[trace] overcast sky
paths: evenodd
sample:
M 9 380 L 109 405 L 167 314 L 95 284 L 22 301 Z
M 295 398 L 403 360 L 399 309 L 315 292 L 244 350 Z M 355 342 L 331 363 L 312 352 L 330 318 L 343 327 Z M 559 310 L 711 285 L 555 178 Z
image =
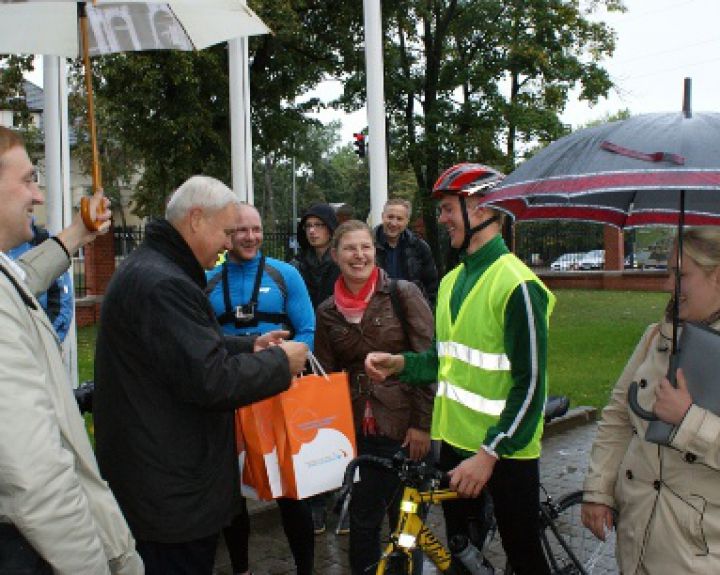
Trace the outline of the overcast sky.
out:
M 603 62 L 617 88 L 592 108 L 577 101 L 577 95 L 572 96 L 563 118 L 565 122 L 575 127 L 627 108 L 634 114 L 681 110 L 684 77 L 691 77 L 693 81 L 693 110 L 698 111 L 720 111 L 720 0 L 624 0 L 628 10 L 625 14 L 598 13 L 596 17 L 614 27 L 618 37 L 615 55 Z M 367 124 L 365 110 L 349 115 L 328 111 L 319 115 L 324 122 L 338 117 L 343 121 L 342 142 L 351 142 L 352 133 L 363 129 Z M 339 84 L 325 84 L 317 93 L 330 99 L 339 92 Z

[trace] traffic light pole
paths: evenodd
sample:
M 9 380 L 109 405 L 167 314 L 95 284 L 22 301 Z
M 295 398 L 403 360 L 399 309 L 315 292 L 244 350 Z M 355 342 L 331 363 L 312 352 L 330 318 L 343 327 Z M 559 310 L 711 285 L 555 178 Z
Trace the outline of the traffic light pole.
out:
M 370 173 L 370 225 L 374 226 L 381 222 L 382 209 L 388 197 L 385 114 L 384 95 L 384 70 L 382 48 L 381 0 L 363 0 L 367 89 L 368 139 L 372 144 L 368 149 L 368 154 Z

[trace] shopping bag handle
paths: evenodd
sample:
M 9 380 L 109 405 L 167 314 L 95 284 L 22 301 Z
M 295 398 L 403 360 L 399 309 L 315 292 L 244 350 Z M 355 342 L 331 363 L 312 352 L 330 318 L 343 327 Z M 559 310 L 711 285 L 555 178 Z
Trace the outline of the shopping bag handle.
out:
M 308 351 L 307 358 L 308 356 L 308 362 L 312 371 L 314 375 L 319 375 L 329 380 L 329 378 L 327 374 L 317 358 L 312 352 L 313 351 Z

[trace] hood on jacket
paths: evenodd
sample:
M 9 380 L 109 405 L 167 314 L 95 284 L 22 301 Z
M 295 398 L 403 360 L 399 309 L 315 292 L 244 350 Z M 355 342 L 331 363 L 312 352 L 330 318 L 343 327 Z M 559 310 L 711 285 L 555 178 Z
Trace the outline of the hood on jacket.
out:
M 336 215 L 334 209 L 328 204 L 314 204 L 304 212 L 298 225 L 297 230 L 297 236 L 298 242 L 302 251 L 307 251 L 310 247 L 303 227 L 308 217 L 313 216 L 321 220 L 328 227 L 331 237 L 338 225 Z

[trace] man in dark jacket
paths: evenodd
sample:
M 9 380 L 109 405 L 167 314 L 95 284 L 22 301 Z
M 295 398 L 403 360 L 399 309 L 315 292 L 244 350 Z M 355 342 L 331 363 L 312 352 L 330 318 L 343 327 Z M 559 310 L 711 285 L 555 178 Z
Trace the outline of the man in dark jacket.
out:
M 232 191 L 215 179 L 195 175 L 172 195 L 166 210 L 166 218 L 147 224 L 145 242 L 126 259 L 111 281 L 104 300 L 97 343 L 95 369 L 96 392 L 94 407 L 97 453 L 101 471 L 109 483 L 138 542 L 138 549 L 145 562 L 147 575 L 163 573 L 199 575 L 212 573 L 218 533 L 233 517 L 240 492 L 234 430 L 234 409 L 274 395 L 288 388 L 292 374 L 302 370 L 308 347 L 302 343 L 281 341 L 287 332 L 271 332 L 256 339 L 225 336 L 204 293 L 206 282 L 203 270 L 212 268 L 220 252 L 229 248 L 240 203 Z
M 427 243 L 407 228 L 412 210 L 411 204 L 408 200 L 400 199 L 389 199 L 384 206 L 382 214 L 382 224 L 375 228 L 376 254 L 378 266 L 384 269 L 391 278 L 402 279 L 415 283 L 421 290 L 430 306 L 434 310 L 438 286 L 438 274 L 431 250 Z
M 335 282 L 339 274 L 339 269 L 331 257 L 329 248 L 333 233 L 338 224 L 335 212 L 330 204 L 315 204 L 306 211 L 298 224 L 297 235 L 300 251 L 292 263 L 300 272 L 306 285 L 311 298 L 314 309 L 332 294 Z

